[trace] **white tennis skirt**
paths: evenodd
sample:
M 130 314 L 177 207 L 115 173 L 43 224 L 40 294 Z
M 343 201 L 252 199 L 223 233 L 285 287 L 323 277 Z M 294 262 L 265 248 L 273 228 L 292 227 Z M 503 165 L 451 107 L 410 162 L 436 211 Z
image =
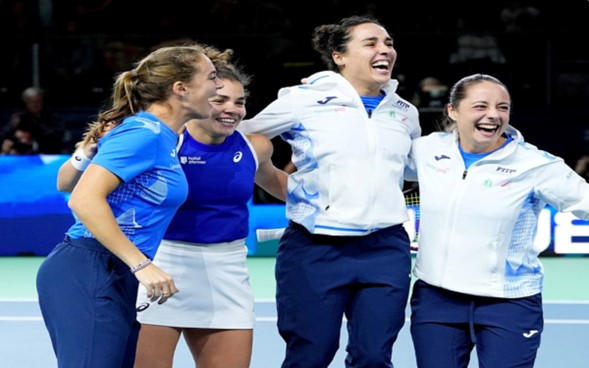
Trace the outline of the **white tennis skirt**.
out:
M 139 285 L 137 304 L 137 318 L 139 323 L 184 328 L 237 329 L 252 329 L 255 322 L 253 294 L 249 280 L 249 272 L 246 265 L 247 250 L 244 238 L 233 242 L 210 244 L 202 244 L 163 240 L 152 262 L 172 276 L 179 291 L 161 305 L 148 299 L 144 286 Z

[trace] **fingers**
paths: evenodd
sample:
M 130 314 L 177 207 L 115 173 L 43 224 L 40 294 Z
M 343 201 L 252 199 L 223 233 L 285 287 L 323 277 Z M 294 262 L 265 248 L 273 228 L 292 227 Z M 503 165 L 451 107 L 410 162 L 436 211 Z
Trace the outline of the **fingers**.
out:
M 135 275 L 141 283 L 146 288 L 146 296 L 153 302 L 157 301 L 159 305 L 164 303 L 176 293 L 179 291 L 176 287 L 173 278 L 168 274 L 160 269 L 152 263 L 151 267 L 147 267 L 136 272 Z
M 166 284 L 154 286 L 150 290 L 148 289 L 147 293 L 147 297 L 153 302 L 157 301 L 159 305 L 166 302 L 170 298 L 179 291 L 175 286 L 172 280 L 172 282 Z
M 172 292 L 163 290 L 158 293 L 154 291 L 153 295 L 150 297 L 150 301 L 155 302 L 156 300 L 158 304 L 163 304 L 177 292 Z
M 158 304 L 162 304 L 166 302 L 173 294 L 174 293 L 167 292 L 163 291 L 165 292 L 162 292 L 161 296 L 158 301 Z

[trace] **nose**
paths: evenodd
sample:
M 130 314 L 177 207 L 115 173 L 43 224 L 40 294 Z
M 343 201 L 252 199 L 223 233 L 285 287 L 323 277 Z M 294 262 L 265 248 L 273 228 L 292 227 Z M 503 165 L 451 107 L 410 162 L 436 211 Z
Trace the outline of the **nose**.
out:
M 237 112 L 237 108 L 235 104 L 230 102 L 226 102 L 223 106 L 223 111 L 228 114 L 234 114 Z
M 386 54 L 390 53 L 393 49 L 392 47 L 387 45 L 383 43 L 381 43 L 378 50 L 380 54 Z
M 498 109 L 494 107 L 490 107 L 487 111 L 487 114 L 486 114 L 489 119 L 494 119 L 492 120 L 499 118 L 500 114 L 500 113 Z
M 397 53 L 395 49 L 392 45 L 388 45 L 385 43 L 381 43 L 378 49 L 378 54 L 387 58 L 390 58 L 393 62 L 394 63 L 397 57 Z

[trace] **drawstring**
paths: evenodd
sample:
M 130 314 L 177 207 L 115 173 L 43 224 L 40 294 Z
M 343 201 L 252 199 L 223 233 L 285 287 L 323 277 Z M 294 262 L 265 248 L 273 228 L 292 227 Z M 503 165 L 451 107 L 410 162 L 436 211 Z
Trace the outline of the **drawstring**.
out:
M 469 329 L 471 341 L 474 344 L 476 344 L 476 337 L 474 329 L 474 313 L 475 303 L 473 299 L 470 303 L 469 320 Z

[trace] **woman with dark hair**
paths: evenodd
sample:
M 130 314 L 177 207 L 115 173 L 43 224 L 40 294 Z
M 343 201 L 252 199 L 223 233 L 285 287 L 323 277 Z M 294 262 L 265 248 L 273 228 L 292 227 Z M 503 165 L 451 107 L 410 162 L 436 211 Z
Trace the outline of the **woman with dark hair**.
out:
M 421 134 L 417 108 L 396 93 L 398 82 L 390 78 L 397 56 L 391 36 L 376 19 L 360 16 L 343 18 L 339 23 L 322 25 L 316 28 L 313 35 L 313 46 L 330 69 L 307 77 L 306 84 L 281 89 L 276 100 L 241 126 L 245 133 L 262 133 L 272 138 L 279 135 L 292 146 L 292 162 L 297 168 L 289 177 L 286 207 L 289 224 L 280 241 L 276 262 L 278 329 L 287 346 L 283 367 L 328 367 L 338 348 L 343 316 L 347 318 L 348 337 L 346 367 L 392 367 L 392 347 L 404 322 L 410 282 L 410 241 L 402 224 L 408 220 L 403 191 L 403 175 L 412 140 Z

